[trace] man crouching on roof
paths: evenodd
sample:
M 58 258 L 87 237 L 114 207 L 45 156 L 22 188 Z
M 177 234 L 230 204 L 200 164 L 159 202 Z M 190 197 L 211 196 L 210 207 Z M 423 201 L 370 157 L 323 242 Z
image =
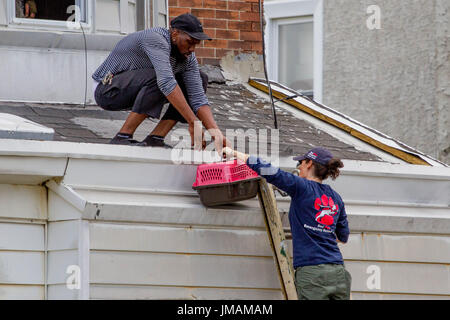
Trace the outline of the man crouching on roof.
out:
M 221 153 L 222 147 L 229 144 L 216 124 L 210 108 L 208 100 L 205 94 L 208 82 L 207 75 L 200 71 L 194 50 L 201 40 L 212 40 L 203 31 L 202 25 L 196 17 L 190 14 L 183 14 L 172 20 L 170 29 L 159 27 L 148 29 L 130 34 L 121 40 L 92 76 L 95 82 L 95 98 L 98 105 L 104 109 L 113 111 L 124 110 L 132 110 L 119 132 L 110 142 L 112 144 L 171 147 L 164 143 L 164 138 L 178 121 L 188 123 L 191 140 L 191 145 L 194 145 L 194 132 L 200 133 L 200 137 L 196 137 L 196 146 L 204 145 L 202 134 L 202 123 L 215 141 L 217 152 Z M 144 121 L 146 117 L 159 118 L 163 108 L 163 104 L 170 102 L 169 108 L 152 132 L 141 143 L 133 139 L 133 135 L 138 126 Z

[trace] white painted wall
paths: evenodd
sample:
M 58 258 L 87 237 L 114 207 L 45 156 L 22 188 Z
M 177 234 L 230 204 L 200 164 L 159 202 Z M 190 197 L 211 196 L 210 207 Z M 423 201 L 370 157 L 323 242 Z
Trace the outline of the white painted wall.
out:
M 49 103 L 85 104 L 95 104 L 93 97 L 91 75 L 104 60 L 119 40 L 125 35 L 136 31 L 136 0 L 89 0 L 88 13 L 89 19 L 82 29 L 70 29 L 62 22 L 58 26 L 37 24 L 32 20 L 22 19 L 20 24 L 11 21 L 11 14 L 7 9 L 7 0 L 3 0 L 0 5 L 0 61 L 1 59 L 0 72 L 9 80 L 2 82 L 0 89 L 0 101 L 19 101 Z M 87 43 L 85 48 L 84 35 Z M 84 93 L 87 87 L 86 98 Z M 85 53 L 87 49 L 87 58 Z

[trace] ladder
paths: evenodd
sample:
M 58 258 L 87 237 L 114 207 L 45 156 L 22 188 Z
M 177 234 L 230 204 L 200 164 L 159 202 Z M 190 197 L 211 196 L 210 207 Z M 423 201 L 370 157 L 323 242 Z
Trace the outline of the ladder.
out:
M 264 178 L 260 178 L 259 183 L 258 197 L 263 214 L 270 243 L 272 248 L 280 282 L 283 293 L 286 300 L 298 300 L 294 279 L 294 270 L 288 253 L 286 241 L 281 219 L 278 209 L 277 204 L 272 185 L 268 184 Z

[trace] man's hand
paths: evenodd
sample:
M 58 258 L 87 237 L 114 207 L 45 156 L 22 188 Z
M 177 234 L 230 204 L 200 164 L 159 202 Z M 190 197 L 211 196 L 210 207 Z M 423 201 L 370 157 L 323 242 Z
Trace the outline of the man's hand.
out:
M 205 148 L 206 144 L 204 140 L 204 133 L 201 121 L 195 121 L 191 123 L 189 123 L 189 131 L 191 138 L 191 146 L 193 146 L 195 151 L 196 150 L 201 150 Z
M 224 147 L 226 148 L 223 148 L 222 153 L 224 158 L 230 158 L 234 157 L 241 161 L 246 162 L 249 157 L 249 155 L 232 149 L 228 147 Z
M 210 134 L 215 144 L 216 150 L 221 157 L 222 155 L 222 148 L 227 146 L 231 146 L 231 143 L 225 138 L 223 134 L 218 127 L 215 121 L 210 108 L 207 104 L 204 106 L 200 107 L 197 113 L 198 118 L 202 121 L 203 124 Z

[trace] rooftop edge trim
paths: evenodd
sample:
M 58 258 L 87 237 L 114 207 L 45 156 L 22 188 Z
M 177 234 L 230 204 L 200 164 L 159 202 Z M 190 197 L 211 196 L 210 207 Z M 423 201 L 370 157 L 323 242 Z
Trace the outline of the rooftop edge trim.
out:
M 346 132 L 360 140 L 386 152 L 394 156 L 411 164 L 432 166 L 435 163 L 447 167 L 449 166 L 426 155 L 421 155 L 419 151 L 411 152 L 390 146 L 381 140 L 397 143 L 394 139 L 383 134 L 383 136 L 375 130 L 367 127 L 350 118 L 345 117 L 347 124 L 335 118 L 342 117 L 344 120 L 344 115 L 339 115 L 338 111 L 332 111 L 338 116 L 334 118 L 310 107 L 297 100 L 307 100 L 300 96 L 293 99 L 287 99 L 282 101 L 312 116 Z M 250 78 L 248 84 L 255 88 L 268 94 L 269 91 L 264 79 Z M 289 97 L 288 95 L 272 87 L 272 93 L 275 98 L 282 99 Z M 287 90 L 298 94 L 298 92 L 287 88 L 271 80 L 271 85 L 276 85 L 278 88 Z M 370 130 L 375 135 L 379 136 L 378 138 L 365 134 L 362 129 Z M 310 101 L 319 108 L 322 108 L 327 110 L 330 109 L 314 101 Z M 360 129 L 356 129 L 355 127 L 361 127 Z

